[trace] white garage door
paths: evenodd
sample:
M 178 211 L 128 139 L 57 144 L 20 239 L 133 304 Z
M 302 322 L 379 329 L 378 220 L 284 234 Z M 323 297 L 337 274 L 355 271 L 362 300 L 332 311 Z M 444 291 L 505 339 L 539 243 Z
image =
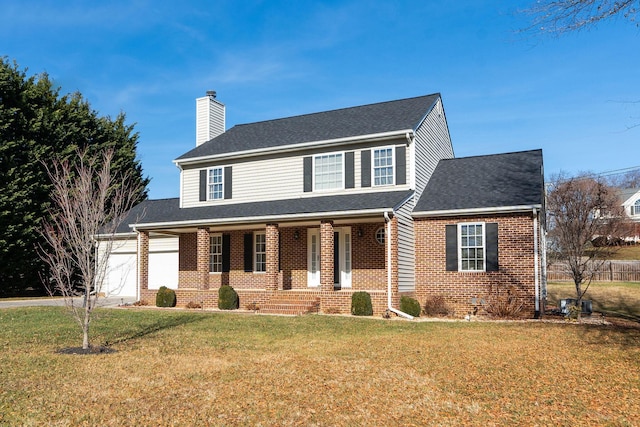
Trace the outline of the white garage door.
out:
M 108 267 L 103 293 L 107 296 L 137 297 L 136 286 L 137 281 L 136 275 L 137 271 L 136 266 L 136 253 L 112 253 L 109 258 Z

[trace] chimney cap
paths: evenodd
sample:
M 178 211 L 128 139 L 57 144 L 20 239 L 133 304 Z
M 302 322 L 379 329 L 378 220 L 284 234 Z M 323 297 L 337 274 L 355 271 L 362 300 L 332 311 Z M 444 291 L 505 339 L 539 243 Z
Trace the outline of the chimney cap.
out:
M 207 91 L 206 92 L 206 96 L 213 97 L 211 98 L 216 98 L 216 94 L 217 95 L 215 90 L 209 90 Z

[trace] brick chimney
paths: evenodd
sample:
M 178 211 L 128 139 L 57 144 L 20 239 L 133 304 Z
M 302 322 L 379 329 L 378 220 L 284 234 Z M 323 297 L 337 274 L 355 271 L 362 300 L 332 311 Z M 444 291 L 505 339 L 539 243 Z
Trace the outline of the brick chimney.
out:
M 206 96 L 196 99 L 196 147 L 225 132 L 225 106 L 217 100 L 215 91 L 207 91 Z

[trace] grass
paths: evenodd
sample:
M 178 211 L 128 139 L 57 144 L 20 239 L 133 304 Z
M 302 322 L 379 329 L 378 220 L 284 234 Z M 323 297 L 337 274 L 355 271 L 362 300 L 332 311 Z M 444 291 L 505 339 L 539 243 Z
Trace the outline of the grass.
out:
M 589 287 L 585 295 L 585 299 L 591 299 L 594 311 L 640 321 L 640 282 L 593 282 Z M 548 305 L 558 306 L 560 299 L 567 298 L 575 298 L 576 294 L 573 282 L 550 282 L 548 285 Z
M 93 331 L 93 344 L 109 344 L 117 353 L 79 356 L 55 353 L 62 347 L 79 345 L 79 331 L 60 307 L 0 309 L 0 425 L 346 425 L 580 425 L 617 426 L 634 425 L 640 417 L 640 329 L 576 324 L 528 322 L 413 322 L 333 316 L 280 317 L 174 310 L 126 309 L 101 310 Z
M 627 246 L 621 246 L 617 248 L 615 253 L 609 259 L 616 260 L 640 260 L 640 245 L 629 245 Z

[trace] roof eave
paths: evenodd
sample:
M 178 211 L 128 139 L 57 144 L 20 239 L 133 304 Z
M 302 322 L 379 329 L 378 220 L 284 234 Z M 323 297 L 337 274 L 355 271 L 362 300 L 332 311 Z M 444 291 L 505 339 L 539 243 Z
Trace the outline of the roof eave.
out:
M 255 156 L 263 154 L 279 154 L 301 150 L 309 148 L 325 148 L 354 143 L 383 141 L 393 139 L 400 137 L 406 137 L 407 133 L 413 134 L 414 129 L 403 129 L 387 132 L 332 139 L 328 140 L 314 141 L 288 145 L 277 147 L 267 147 L 258 149 L 227 153 L 173 160 L 178 167 L 182 165 L 188 165 L 224 159 L 225 160 L 232 160 Z
M 375 215 L 383 215 L 383 213 L 393 209 L 384 207 L 372 209 L 341 211 L 320 212 L 293 214 L 285 214 L 243 217 L 221 218 L 211 218 L 198 220 L 176 221 L 158 222 L 154 223 L 128 224 L 134 230 L 138 230 L 164 228 L 177 228 L 211 225 L 227 225 L 250 224 L 278 221 L 294 221 L 323 219 L 329 217 L 349 217 L 353 218 L 360 217 L 365 217 Z
M 425 211 L 414 211 L 411 215 L 415 218 L 442 217 L 455 216 L 464 216 L 477 215 L 515 213 L 528 212 L 534 209 L 540 210 L 543 206 L 540 204 L 533 204 L 529 205 L 504 206 L 477 208 L 458 209 Z

